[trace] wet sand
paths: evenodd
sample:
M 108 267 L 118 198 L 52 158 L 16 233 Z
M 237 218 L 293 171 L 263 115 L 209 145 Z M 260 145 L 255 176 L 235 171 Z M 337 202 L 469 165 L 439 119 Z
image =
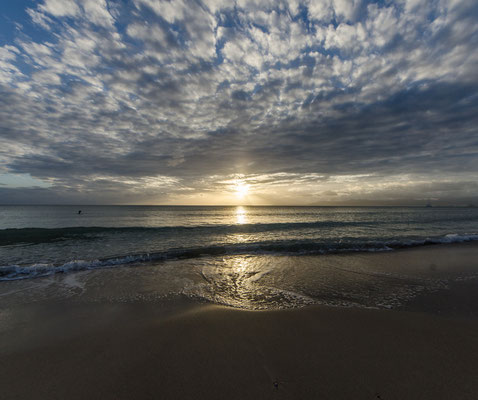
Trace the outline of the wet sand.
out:
M 41 302 L 0 308 L 0 386 L 2 399 L 381 399 L 477 399 L 478 393 L 478 321 L 475 314 L 465 308 L 476 303 L 476 280 L 457 283 L 448 290 L 417 298 L 400 310 L 381 310 L 319 306 L 277 311 L 246 311 L 189 301 L 116 303 Z M 470 246 L 448 247 L 449 252 L 457 252 Z M 421 257 L 435 250 L 414 251 Z M 477 261 L 467 260 L 470 267 Z
M 217 306 L 193 306 L 178 314 L 164 317 L 150 305 L 128 305 L 78 306 L 52 310 L 35 310 L 29 322 L 39 329 L 24 328 L 8 346 L 5 341 L 12 332 L 3 332 L 0 359 L 0 385 L 3 399 L 241 399 L 247 398 L 256 399 L 476 399 L 478 391 L 478 320 L 447 318 L 418 313 L 325 307 L 318 306 L 295 310 L 258 312 L 235 310 Z

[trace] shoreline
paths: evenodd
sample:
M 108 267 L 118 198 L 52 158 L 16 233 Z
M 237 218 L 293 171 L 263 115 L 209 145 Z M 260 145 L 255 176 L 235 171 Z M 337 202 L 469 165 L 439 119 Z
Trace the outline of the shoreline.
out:
M 227 250 L 234 248 L 235 244 L 223 244 L 194 248 L 176 248 L 163 251 L 125 254 L 120 254 L 89 259 L 70 259 L 55 263 L 12 264 L 0 265 L 0 283 L 20 280 L 41 278 L 64 273 L 74 273 L 84 271 L 118 268 L 135 266 L 139 264 L 155 264 L 187 260 L 200 259 L 204 257 L 260 257 L 264 256 L 277 257 L 286 257 L 347 256 L 383 253 L 393 253 L 407 251 L 416 249 L 421 250 L 429 247 L 444 248 L 451 246 L 478 246 L 478 235 L 460 235 L 450 234 L 437 239 L 426 239 L 401 243 L 383 242 L 375 244 L 380 247 L 363 247 L 337 248 L 296 251 L 289 251 L 286 244 L 282 249 L 283 242 L 265 244 L 263 250 L 256 250 L 236 252 Z M 56 228 L 51 230 L 66 231 L 77 230 L 81 231 L 88 230 L 96 231 L 122 229 L 137 229 L 128 227 L 118 228 L 84 227 L 71 227 L 69 228 Z M 8 248 L 28 244 L 23 242 L 18 243 L 10 238 L 4 244 L 0 243 L 0 247 Z M 51 229 L 45 228 L 23 228 L 19 230 L 35 231 L 44 239 L 45 232 Z M 25 233 L 20 233 L 17 237 L 23 237 Z M 52 241 L 57 239 L 53 234 Z M 247 241 L 240 245 L 248 245 Z M 270 246 L 276 249 L 271 251 Z M 16 228 L 9 230 L 16 231 Z M 446 241 L 445 237 L 450 237 Z M 63 237 L 63 233 L 59 237 Z
M 40 277 L 5 281 L 0 281 L 0 309 L 14 307 L 20 304 L 75 302 L 162 302 L 171 299 L 178 301 L 184 296 L 193 302 L 216 304 L 251 310 L 295 308 L 315 304 L 372 308 L 388 308 L 434 312 L 428 305 L 440 303 L 429 301 L 433 293 L 450 294 L 454 295 L 462 289 L 467 290 L 469 302 L 476 299 L 476 307 L 464 307 L 470 309 L 470 316 L 478 317 L 478 291 L 468 290 L 469 286 L 478 281 L 478 241 L 423 246 L 380 252 L 362 252 L 315 255 L 240 255 L 206 256 L 190 259 L 168 260 L 75 271 L 68 271 Z M 290 295 L 298 297 L 291 303 L 286 297 Z M 269 292 L 271 288 L 278 289 L 278 293 Z M 425 299 L 422 301 L 409 301 L 415 298 Z M 468 298 L 462 295 L 461 303 Z M 285 297 L 274 299 L 277 294 Z

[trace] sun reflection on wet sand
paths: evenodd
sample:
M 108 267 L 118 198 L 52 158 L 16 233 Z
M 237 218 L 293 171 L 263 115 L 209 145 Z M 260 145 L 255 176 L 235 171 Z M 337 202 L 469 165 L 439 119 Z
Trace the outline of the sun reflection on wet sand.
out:
M 275 309 L 302 306 L 306 304 L 312 304 L 313 300 L 306 296 L 276 287 L 276 280 L 281 278 L 281 273 L 277 270 L 275 259 L 267 257 L 233 256 L 223 258 L 220 264 L 216 261 L 201 266 L 200 274 L 204 282 L 198 291 L 198 286 L 195 286 L 196 294 L 215 303 L 221 304 L 237 308 L 252 310 Z
M 238 206 L 236 209 L 236 224 L 243 224 L 247 223 L 247 213 L 245 208 L 241 206 Z
M 261 287 L 255 283 L 262 275 L 260 266 L 249 257 L 234 257 L 224 259 L 221 265 L 208 266 L 202 269 L 202 277 L 209 283 L 208 288 L 209 294 L 215 302 L 241 308 L 248 308 L 253 309 L 255 304 L 262 296 L 262 292 Z

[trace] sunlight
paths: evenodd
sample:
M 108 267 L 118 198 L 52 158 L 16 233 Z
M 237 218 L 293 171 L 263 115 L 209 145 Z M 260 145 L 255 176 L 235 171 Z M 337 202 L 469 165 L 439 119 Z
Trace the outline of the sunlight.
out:
M 225 258 L 222 264 L 212 264 L 204 266 L 201 272 L 206 278 L 208 284 L 205 288 L 206 296 L 210 297 L 214 302 L 240 308 L 258 309 L 265 308 L 270 296 L 258 282 L 268 271 L 263 271 L 263 265 L 255 262 L 255 258 L 240 256 Z
M 240 206 L 239 205 L 236 209 L 236 223 L 239 224 L 244 224 L 247 222 L 246 215 L 246 211 L 244 207 Z
M 249 190 L 249 186 L 241 181 L 237 181 L 235 186 L 236 196 L 240 199 L 242 199 L 248 194 Z

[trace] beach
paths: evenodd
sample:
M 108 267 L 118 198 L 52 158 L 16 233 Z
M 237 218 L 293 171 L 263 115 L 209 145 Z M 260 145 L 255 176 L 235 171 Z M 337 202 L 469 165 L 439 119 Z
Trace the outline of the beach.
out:
M 348 0 L 223 1 L 215 0 L 3 0 L 0 4 L 0 384 L 1 400 L 478 400 L 478 0 Z
M 223 306 L 183 296 L 157 298 L 131 297 L 125 302 L 125 287 L 114 286 L 122 293 L 120 297 L 102 301 L 84 294 L 78 297 L 46 297 L 40 301 L 2 301 L 0 340 L 0 385 L 3 399 L 156 399 L 275 399 L 475 399 L 478 392 L 478 346 L 477 281 L 472 273 L 465 279 L 456 279 L 445 288 L 420 293 L 393 309 L 316 305 L 278 310 L 254 311 Z M 474 243 L 430 246 L 384 254 L 367 254 L 365 261 L 370 263 L 393 259 L 398 264 L 410 263 L 410 259 L 419 260 L 432 275 L 445 270 L 472 272 L 476 266 L 478 246 Z M 20 295 L 22 282 L 8 282 L 2 288 L 2 300 L 8 300 Z M 142 291 L 130 281 L 130 292 Z M 349 255 L 351 261 L 357 255 Z

